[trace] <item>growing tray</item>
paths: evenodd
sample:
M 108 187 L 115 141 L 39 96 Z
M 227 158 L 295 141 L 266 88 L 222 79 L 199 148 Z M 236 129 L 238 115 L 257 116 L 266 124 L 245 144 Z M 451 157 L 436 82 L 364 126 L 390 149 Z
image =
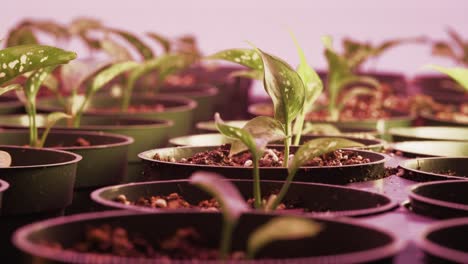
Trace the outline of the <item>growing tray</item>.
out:
M 398 142 L 405 141 L 411 141 L 422 140 L 426 141 L 431 140 L 436 140 L 459 141 L 468 141 L 468 128 L 460 127 L 434 126 L 424 126 L 422 127 L 405 127 L 391 128 L 389 131 L 394 141 Z
M 396 151 L 400 151 L 403 155 L 403 156 L 411 158 L 418 157 L 468 157 L 468 142 L 452 141 L 405 141 L 392 144 L 392 148 Z
M 468 157 L 451 157 L 447 158 L 439 157 L 434 158 L 422 158 L 407 160 L 403 162 L 400 166 L 404 171 L 404 172 L 401 176 L 407 179 L 420 182 L 457 179 L 462 179 L 468 180 Z M 446 175 L 447 172 L 452 172 L 454 175 Z

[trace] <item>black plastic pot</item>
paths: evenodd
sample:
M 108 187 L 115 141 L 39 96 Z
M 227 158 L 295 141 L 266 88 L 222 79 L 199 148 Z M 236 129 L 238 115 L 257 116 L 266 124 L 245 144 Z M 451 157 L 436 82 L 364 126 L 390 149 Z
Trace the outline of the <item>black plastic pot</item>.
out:
M 433 224 L 426 228 L 418 240 L 416 240 L 417 245 L 425 252 L 425 262 L 430 263 L 466 263 L 468 259 L 468 245 L 465 240 L 468 236 L 468 218 L 460 218 L 458 219 L 454 219 L 442 221 Z
M 194 171 L 202 170 L 216 172 L 230 179 L 251 179 L 252 175 L 252 167 L 237 167 L 221 166 L 199 165 L 154 160 L 153 157 L 157 152 L 161 158 L 168 158 L 172 157 L 177 159 L 190 157 L 197 153 L 216 148 L 217 147 L 179 147 L 156 149 L 151 150 L 140 153 L 139 156 L 145 164 L 144 176 L 147 181 L 158 180 L 188 179 Z M 352 182 L 366 181 L 378 179 L 384 177 L 384 166 L 385 158 L 382 154 L 361 150 L 354 150 L 360 154 L 363 158 L 368 158 L 372 161 L 366 164 L 348 165 L 333 167 L 329 166 L 317 167 L 303 167 L 299 169 L 295 177 L 295 181 L 316 182 L 334 184 L 346 184 Z M 284 180 L 287 175 L 287 169 L 283 167 L 268 167 L 266 168 L 260 168 L 260 175 L 262 179 L 269 180 Z M 291 147 L 292 154 L 298 147 Z M 279 146 L 270 146 L 273 148 L 283 149 Z
M 50 149 L 39 149 L 23 147 L 5 146 L 0 146 L 0 150 L 7 151 L 12 157 L 12 167 L 0 168 L 0 179 L 7 181 L 11 185 L 3 194 L 3 198 L 0 221 L 0 258 L 7 260 L 12 263 L 18 263 L 15 259 L 17 253 L 10 241 L 11 234 L 19 227 L 28 223 L 49 217 L 63 215 L 64 209 L 72 203 L 73 194 L 73 190 L 75 182 L 77 163 L 81 160 L 81 156 L 70 152 Z
M 298 183 L 296 182 L 291 184 L 290 189 L 284 200 L 286 204 L 294 205 L 299 211 L 294 210 L 290 212 L 282 211 L 285 213 L 300 213 L 300 209 L 304 209 L 307 215 L 329 217 L 352 216 L 362 216 L 382 213 L 398 207 L 397 203 L 391 201 L 388 197 L 375 193 L 349 188 L 332 185 L 312 183 Z M 117 209 L 122 209 L 152 212 L 164 210 L 133 205 L 127 205 L 114 201 L 117 196 L 123 194 L 131 201 L 135 201 L 142 197 L 146 197 L 160 195 L 168 195 L 172 193 L 177 193 L 182 196 L 191 204 L 197 204 L 201 201 L 212 198 L 208 194 L 199 188 L 189 183 L 188 180 L 173 180 L 171 181 L 136 183 L 105 187 L 94 191 L 91 195 L 93 200 L 101 205 Z M 253 180 L 231 180 L 246 200 L 253 197 L 252 188 L 253 184 Z M 261 181 L 261 188 L 263 193 L 268 194 L 280 189 L 283 183 L 279 181 Z
M 180 137 L 173 138 L 168 141 L 173 146 L 216 146 L 224 144 L 233 142 L 233 140 L 226 137 L 221 134 L 211 133 L 213 134 L 204 134 L 192 135 Z M 382 150 L 384 142 L 378 139 L 365 139 L 356 137 L 336 136 L 323 135 L 317 136 L 305 135 L 301 137 L 301 144 L 310 140 L 323 137 L 342 138 L 353 140 L 360 143 L 366 145 L 362 147 L 356 147 L 356 149 L 360 149 L 378 151 Z
M 468 157 L 468 142 L 458 141 L 405 141 L 392 144 L 392 148 L 397 151 L 400 151 L 406 157 L 412 158 L 417 157 Z
M 468 128 L 458 127 L 432 126 L 424 126 L 422 127 L 406 127 L 390 128 L 389 132 L 393 139 L 393 141 L 399 142 L 401 141 L 424 140 L 436 140 L 459 141 L 468 141 Z
M 112 118 L 116 117 L 129 118 L 162 119 L 174 121 L 174 125 L 169 132 L 171 135 L 178 136 L 189 134 L 192 128 L 193 116 L 194 109 L 196 108 L 196 102 L 187 98 L 175 96 L 167 96 L 163 95 L 138 97 L 139 96 L 132 96 L 131 106 L 153 106 L 159 104 L 163 105 L 166 109 L 163 111 L 127 112 L 119 112 L 121 101 L 120 99 L 109 96 L 101 95 L 97 95 L 92 98 L 84 115 L 87 116 L 104 116 Z M 46 112 L 63 111 L 63 107 L 56 98 L 38 100 L 37 105 L 38 110 Z M 111 111 L 112 107 L 116 109 L 116 111 Z
M 409 195 L 410 201 L 410 208 L 413 212 L 435 218 L 444 219 L 468 216 L 468 181 L 462 180 L 449 180 L 447 181 L 438 181 L 418 184 L 411 187 Z
M 24 112 L 24 108 L 23 103 L 19 101 L 16 97 L 2 96 L 0 96 L 0 115 L 9 114 L 13 114 L 20 113 Z
M 66 246 L 70 246 L 82 239 L 87 226 L 98 226 L 106 223 L 127 229 L 129 233 L 135 233 L 144 234 L 144 238 L 151 242 L 160 240 L 173 234 L 177 228 L 192 226 L 206 239 L 208 247 L 216 248 L 219 241 L 222 219 L 221 214 L 213 213 L 187 212 L 182 214 L 178 213 L 163 212 L 156 214 L 148 214 L 123 211 L 111 211 L 53 219 L 29 225 L 17 231 L 13 238 L 14 244 L 29 257 L 24 260 L 34 262 L 51 263 L 163 263 L 168 260 L 156 259 L 127 258 L 115 256 L 82 253 L 52 249 L 38 243 L 43 240 L 60 243 Z M 311 238 L 273 242 L 258 252 L 257 256 L 262 259 L 252 263 L 334 263 L 391 262 L 393 258 L 402 248 L 404 244 L 391 233 L 355 222 L 348 219 L 334 220 L 322 218 L 314 218 L 325 227 L 317 236 Z M 259 226 L 272 219 L 276 215 L 247 213 L 241 216 L 233 234 L 233 250 L 241 250 L 245 249 L 248 236 Z M 184 261 L 174 261 L 171 263 L 193 263 L 193 259 Z M 207 261 L 206 263 L 219 263 L 219 261 Z M 234 263 L 246 263 L 241 261 Z
M 137 181 L 142 170 L 141 160 L 137 156 L 139 153 L 152 147 L 166 147 L 173 122 L 169 120 L 146 119 L 129 117 L 97 116 L 83 116 L 81 120 L 81 124 L 80 128 L 71 128 L 66 125 L 66 121 L 60 122 L 53 127 L 60 130 L 73 131 L 95 131 L 112 133 L 129 136 L 134 139 L 134 142 L 128 146 L 128 174 L 124 181 L 132 182 Z M 27 115 L 6 115 L 0 118 L 0 127 L 9 128 L 22 128 L 29 127 L 29 123 Z M 43 127 L 46 119 L 46 115 L 37 115 L 37 123 L 38 127 Z
M 357 73 L 360 75 L 369 76 L 375 78 L 381 83 L 389 85 L 396 94 L 404 95 L 408 95 L 407 82 L 404 73 L 392 72 L 391 72 L 369 71 L 367 72 L 361 72 Z
M 454 81 L 448 77 L 443 75 L 437 74 L 425 74 L 423 75 L 416 76 L 413 82 L 416 87 L 420 93 L 428 95 L 432 97 L 436 101 L 441 103 L 458 104 L 468 101 L 468 94 L 464 93 L 462 89 L 457 89 Z
M 0 216 L 1 214 L 1 210 L 3 194 L 9 187 L 9 185 L 6 181 L 0 180 Z
M 458 157 L 442 158 L 439 157 L 435 158 L 425 158 L 413 159 L 405 161 L 399 166 L 405 171 L 401 176 L 407 179 L 420 182 L 432 181 L 447 180 L 453 180 L 460 179 L 458 180 L 468 179 L 468 157 Z M 453 176 L 442 174 L 444 172 L 449 172 L 447 171 L 453 172 Z
M 127 155 L 128 147 L 133 141 L 133 139 L 125 136 L 96 132 L 74 131 L 51 131 L 44 146 L 57 149 L 69 151 L 77 154 L 83 157 L 78 166 L 76 172 L 76 176 L 74 197 L 72 205 L 67 209 L 67 213 L 74 213 L 92 210 L 92 202 L 89 197 L 90 192 L 98 187 L 106 186 L 121 183 L 124 178 L 127 174 Z M 29 130 L 4 130 L 0 132 L 0 144 L 22 146 L 29 144 Z M 76 146 L 76 140 L 82 138 L 90 142 L 91 146 Z

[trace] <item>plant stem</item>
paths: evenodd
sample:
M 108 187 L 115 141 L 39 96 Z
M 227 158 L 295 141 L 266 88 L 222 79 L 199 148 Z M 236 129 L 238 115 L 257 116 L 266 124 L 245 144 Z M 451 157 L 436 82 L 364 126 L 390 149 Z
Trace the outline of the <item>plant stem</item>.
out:
M 270 208 L 267 208 L 268 212 L 270 210 L 276 210 L 276 209 L 283 199 L 287 193 L 293 179 L 296 173 L 296 170 L 293 171 L 288 173 L 288 176 L 286 180 L 282 186 L 280 192 L 278 193 L 276 198 L 271 205 Z
M 286 135 L 287 136 L 285 140 L 284 138 L 284 154 L 283 163 L 284 167 L 288 167 L 289 160 L 289 156 L 291 141 L 291 125 L 290 123 L 286 123 L 285 125 Z
M 32 101 L 28 100 L 29 104 L 29 106 L 27 109 L 28 113 L 29 125 L 29 145 L 32 147 L 39 147 L 37 126 L 36 121 L 36 109 L 35 102 L 33 99 Z
M 220 255 L 223 260 L 226 260 L 231 249 L 232 235 L 235 224 L 226 219 L 224 219 L 223 223 L 221 240 L 220 247 L 219 252 L 220 250 Z
M 86 94 L 85 98 L 77 111 L 73 116 L 73 124 L 74 128 L 79 128 L 80 126 L 81 121 L 81 117 L 84 111 L 85 106 L 87 105 L 88 101 L 91 96 L 91 95 Z
M 303 109 L 297 118 L 295 122 L 297 122 L 294 124 L 297 124 L 297 127 L 295 127 L 295 134 L 294 145 L 299 145 L 302 134 L 304 123 L 306 113 L 304 111 L 304 107 Z
M 256 156 L 253 156 L 253 171 L 254 187 L 253 191 L 254 197 L 254 204 L 256 209 L 261 209 L 261 189 L 260 184 L 259 165 L 258 167 L 259 160 L 258 155 L 254 155 Z

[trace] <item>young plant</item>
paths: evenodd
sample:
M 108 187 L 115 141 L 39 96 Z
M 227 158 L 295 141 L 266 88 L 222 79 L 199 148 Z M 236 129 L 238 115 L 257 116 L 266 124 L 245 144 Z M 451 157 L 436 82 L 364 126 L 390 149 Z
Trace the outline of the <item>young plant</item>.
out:
M 215 115 L 215 123 L 218 130 L 227 137 L 237 139 L 237 141 L 232 142 L 229 155 L 232 156 L 241 152 L 247 149 L 250 151 L 252 157 L 253 171 L 253 186 L 254 202 L 255 208 L 260 209 L 262 205 L 261 202 L 262 200 L 260 184 L 259 165 L 259 160 L 262 156 L 268 143 L 272 141 L 284 139 L 286 137 L 283 126 L 282 124 L 273 118 L 260 116 L 248 121 L 243 128 L 239 128 L 225 124 L 217 112 Z
M 349 99 L 359 95 L 375 95 L 375 92 L 372 88 L 364 87 L 355 88 L 350 90 L 347 95 L 342 95 L 343 89 L 349 85 L 357 83 L 367 85 L 375 89 L 380 86 L 379 82 L 373 78 L 355 75 L 346 59 L 335 52 L 332 46 L 332 37 L 326 36 L 321 39 L 325 47 L 325 55 L 328 62 L 329 69 L 328 76 L 328 91 L 329 103 L 328 105 L 329 119 L 333 121 L 338 121 L 340 112 L 344 105 L 345 101 L 343 98 Z M 339 100 L 341 95 L 341 101 Z
M 465 40 L 454 30 L 448 27 L 447 32 L 450 38 L 450 41 L 434 41 L 432 48 L 432 54 L 437 56 L 446 57 L 451 59 L 455 62 L 460 65 L 468 66 L 468 41 Z
M 0 95 L 12 90 L 22 90 L 25 96 L 25 107 L 28 114 L 30 134 L 29 145 L 33 147 L 42 147 L 49 130 L 59 119 L 68 118 L 66 114 L 53 113 L 49 115 L 46 130 L 40 140 L 36 123 L 36 100 L 37 94 L 42 84 L 57 65 L 66 63 L 76 58 L 76 53 L 66 51 L 54 47 L 38 45 L 22 45 L 8 48 L 0 51 L 0 63 L 3 70 L 0 74 L 0 86 L 9 81 L 22 74 L 32 72 L 29 76 L 24 86 L 17 84 L 11 84 L 0 89 Z
M 57 40 L 68 40 L 71 36 L 67 28 L 64 26 L 51 20 L 32 20 L 28 19 L 22 21 L 14 28 L 10 31 L 6 39 L 6 46 L 9 47 L 21 45 L 32 44 L 39 44 L 39 41 L 36 35 L 36 31 L 42 32 L 54 37 Z
M 461 86 L 464 91 L 468 93 L 468 68 L 456 67 L 449 68 L 435 65 L 428 65 L 427 67 L 431 68 L 445 74 L 451 78 Z
M 191 183 L 201 188 L 212 195 L 220 203 L 223 216 L 223 223 L 220 247 L 220 255 L 222 259 L 227 259 L 231 248 L 233 231 L 241 215 L 249 210 L 249 207 L 234 185 L 218 174 L 206 172 L 195 172 L 190 178 Z M 287 216 L 285 217 L 276 217 L 265 224 L 257 228 L 250 236 L 247 243 L 247 257 L 252 259 L 259 250 L 271 242 L 279 240 L 292 240 L 314 236 L 321 231 L 322 226 L 308 219 Z

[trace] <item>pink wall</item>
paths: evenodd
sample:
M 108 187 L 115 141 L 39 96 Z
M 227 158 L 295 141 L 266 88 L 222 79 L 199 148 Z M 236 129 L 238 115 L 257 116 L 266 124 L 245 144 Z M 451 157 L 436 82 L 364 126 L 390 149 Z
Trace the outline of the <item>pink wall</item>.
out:
M 172 36 L 188 33 L 192 33 L 198 36 L 200 46 L 206 55 L 221 49 L 235 47 L 248 47 L 244 40 L 249 40 L 265 50 L 284 58 L 294 65 L 297 61 L 294 47 L 287 32 L 288 27 L 295 32 L 311 63 L 318 68 L 322 68 L 326 65 L 322 55 L 321 34 L 331 34 L 337 39 L 346 36 L 351 36 L 357 39 L 380 41 L 386 38 L 425 35 L 437 38 L 446 38 L 444 30 L 447 25 L 454 27 L 468 39 L 468 1 L 460 0 L 437 1 L 433 0 L 418 1 L 402 0 L 385 1 L 369 0 L 356 0 L 348 1 L 328 0 L 324 1 L 290 0 L 275 1 L 235 0 L 230 1 L 214 0 L 183 1 L 179 0 L 144 0 L 122 1 L 84 0 L 75 1 L 61 0 L 17 0 L 2 2 L 2 10 L 0 36 L 4 36 L 8 29 L 21 19 L 26 17 L 53 18 L 66 23 L 76 16 L 85 15 L 99 17 L 107 24 L 139 32 L 153 31 Z M 452 65 L 448 60 L 431 58 L 428 46 L 414 44 L 397 48 L 385 54 L 379 61 L 376 69 L 402 71 L 412 74 L 419 72 L 421 65 L 431 62 L 447 65 Z

